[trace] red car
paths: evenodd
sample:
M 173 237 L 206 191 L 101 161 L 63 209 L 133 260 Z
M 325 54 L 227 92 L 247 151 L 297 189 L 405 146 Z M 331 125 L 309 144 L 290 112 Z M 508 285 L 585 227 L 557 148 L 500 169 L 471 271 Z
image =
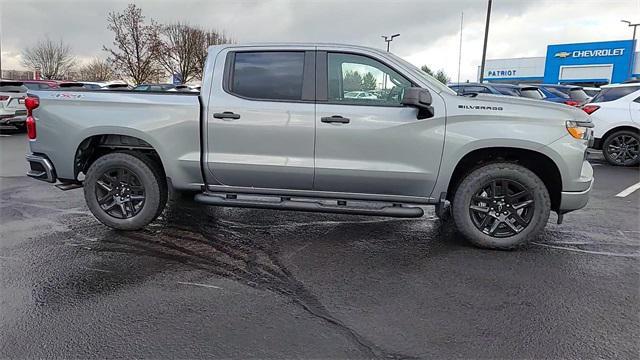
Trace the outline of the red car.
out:
M 28 89 L 33 90 L 54 89 L 59 87 L 59 85 L 60 81 L 52 80 L 20 80 Z

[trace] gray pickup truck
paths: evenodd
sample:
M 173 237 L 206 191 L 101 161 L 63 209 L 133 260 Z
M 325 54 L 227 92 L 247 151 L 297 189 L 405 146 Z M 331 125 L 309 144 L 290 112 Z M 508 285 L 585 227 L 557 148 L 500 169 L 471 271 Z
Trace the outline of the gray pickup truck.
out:
M 208 205 L 402 217 L 421 217 L 424 205 L 435 205 L 439 217 L 451 215 L 460 233 L 480 247 L 507 249 L 527 243 L 546 226 L 551 209 L 561 215 L 586 206 L 593 179 L 592 167 L 585 159 L 592 125 L 585 112 L 569 106 L 520 98 L 491 95 L 461 96 L 395 55 L 370 48 L 330 44 L 213 45 L 209 50 L 200 93 L 65 90 L 29 92 L 27 125 L 31 152 L 26 156 L 30 166 L 29 176 L 54 183 L 63 190 L 83 186 L 88 208 L 101 223 L 119 230 L 133 230 L 146 226 L 162 212 L 170 191 L 196 192 L 194 201 Z

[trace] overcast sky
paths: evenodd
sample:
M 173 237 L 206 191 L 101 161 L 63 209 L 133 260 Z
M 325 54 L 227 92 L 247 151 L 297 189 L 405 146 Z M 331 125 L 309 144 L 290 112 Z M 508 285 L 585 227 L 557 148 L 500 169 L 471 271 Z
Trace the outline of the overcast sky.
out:
M 392 51 L 419 66 L 425 63 L 434 70 L 443 69 L 455 80 L 457 76 L 460 29 L 460 15 L 464 10 L 461 80 L 475 80 L 481 57 L 486 0 L 458 0 L 442 1 L 420 0 L 226 0 L 0 0 L 0 26 L 2 41 L 2 69 L 22 69 L 20 51 L 48 35 L 53 40 L 62 39 L 69 44 L 81 61 L 96 57 L 105 57 L 102 46 L 111 44 L 112 34 L 106 29 L 106 15 L 111 11 L 124 9 L 128 3 L 134 2 L 143 9 L 144 16 L 163 22 L 186 21 L 195 24 L 224 31 L 239 42 L 284 41 L 311 41 L 340 42 L 384 48 L 385 44 L 380 35 L 401 33 L 391 44 Z M 631 29 L 619 21 L 623 18 L 640 23 L 640 0 L 494 0 L 487 58 L 506 58 L 545 55 L 547 44 L 629 39 L 632 33 Z

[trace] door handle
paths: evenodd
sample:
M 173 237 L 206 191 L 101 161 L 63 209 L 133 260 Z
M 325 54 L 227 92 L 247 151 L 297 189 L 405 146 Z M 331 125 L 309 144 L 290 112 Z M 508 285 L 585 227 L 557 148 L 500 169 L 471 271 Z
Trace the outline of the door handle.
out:
M 219 119 L 240 119 L 240 115 L 229 111 L 224 111 L 226 112 L 218 113 L 214 113 L 213 116 L 214 118 Z
M 334 116 L 327 117 L 323 117 L 321 118 L 321 122 L 326 123 L 339 123 L 346 124 L 350 122 L 350 119 L 348 118 L 343 117 L 339 115 L 332 115 Z

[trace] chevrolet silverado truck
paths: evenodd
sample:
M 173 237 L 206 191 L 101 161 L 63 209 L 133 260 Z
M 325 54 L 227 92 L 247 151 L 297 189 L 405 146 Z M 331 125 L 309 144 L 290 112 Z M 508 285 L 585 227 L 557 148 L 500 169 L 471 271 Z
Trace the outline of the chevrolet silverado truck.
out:
M 58 184 L 63 190 L 82 186 L 88 208 L 101 223 L 119 230 L 136 230 L 150 223 L 162 212 L 170 192 L 195 192 L 194 201 L 206 205 L 400 217 L 422 217 L 425 205 L 434 205 L 439 217 L 451 216 L 459 232 L 479 247 L 509 249 L 527 243 L 545 227 L 551 210 L 561 215 L 586 206 L 593 179 L 593 170 L 585 158 L 593 127 L 583 110 L 564 105 L 521 98 L 492 95 L 461 96 L 396 55 L 371 48 L 328 44 L 235 44 L 210 46 L 200 93 L 68 90 L 30 91 L 27 97 L 30 177 Z M 348 92 L 365 91 L 376 96 L 349 97 Z

